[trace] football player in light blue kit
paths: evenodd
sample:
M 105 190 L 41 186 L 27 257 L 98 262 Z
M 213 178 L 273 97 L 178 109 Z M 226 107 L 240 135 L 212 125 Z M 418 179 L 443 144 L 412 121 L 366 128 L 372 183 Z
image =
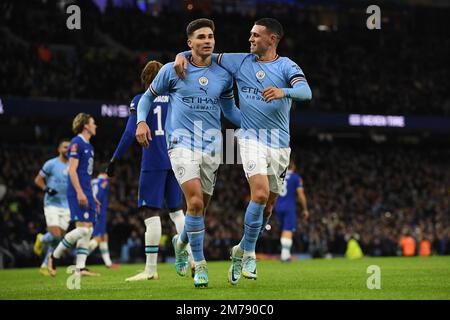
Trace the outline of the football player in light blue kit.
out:
M 171 104 L 168 111 L 165 128 L 167 136 L 168 151 L 173 170 L 185 196 L 187 207 L 184 230 L 180 235 L 176 235 L 172 240 L 176 256 L 175 266 L 178 274 L 185 275 L 188 263 L 187 259 L 186 244 L 190 244 L 195 265 L 194 286 L 199 287 L 206 287 L 208 283 L 208 275 L 206 262 L 203 252 L 203 243 L 205 231 L 204 214 L 213 191 L 217 172 L 221 159 L 221 110 L 228 119 L 236 125 L 240 126 L 240 112 L 235 106 L 232 88 L 233 82 L 228 72 L 210 59 L 214 48 L 214 23 L 207 19 L 198 19 L 190 23 L 187 28 L 188 44 L 192 51 L 192 58 L 188 65 L 189 76 L 184 80 L 179 80 L 173 68 L 173 63 L 165 64 L 147 91 L 141 98 L 138 105 L 138 126 L 135 137 L 142 146 L 147 147 L 150 136 L 150 131 L 145 121 L 153 100 L 162 92 L 169 92 Z
M 299 200 L 301 205 L 304 218 L 308 220 L 309 214 L 307 204 L 307 200 L 304 191 L 303 182 L 301 176 L 295 172 L 296 167 L 294 162 L 291 159 L 281 191 L 274 206 L 274 210 L 281 230 L 282 230 L 280 242 L 282 247 L 280 258 L 281 262 L 287 262 L 291 261 L 291 252 L 293 233 L 296 229 L 296 209 L 297 197 Z
M 134 281 L 159 280 L 157 269 L 158 256 L 162 233 L 162 228 L 160 216 L 165 206 L 169 211 L 170 219 L 174 222 L 177 233 L 181 233 L 184 228 L 185 218 L 182 208 L 183 200 L 183 194 L 172 170 L 167 150 L 165 123 L 170 101 L 168 95 L 164 93 L 154 100 L 146 120 L 152 135 L 152 140 L 147 148 L 142 148 L 142 154 L 138 196 L 138 211 L 144 222 L 146 228 L 144 237 L 145 245 L 146 264 L 144 270 L 133 276 L 126 278 L 127 282 Z M 115 163 L 120 159 L 135 140 L 137 113 L 137 106 L 143 94 L 135 95 L 130 104 L 130 113 L 125 130 L 114 153 L 107 170 L 109 177 L 114 174 Z M 163 65 L 158 61 L 153 60 L 147 63 L 141 73 L 141 82 L 146 91 Z M 190 253 L 189 244 L 186 249 Z M 192 260 L 191 253 L 188 259 Z
M 91 176 L 93 172 L 94 160 L 94 149 L 90 142 L 91 137 L 95 136 L 97 126 L 93 117 L 88 114 L 80 113 L 73 120 L 72 128 L 74 133 L 78 135 L 71 140 L 69 147 L 69 171 L 67 195 L 71 216 L 71 220 L 75 222 L 75 228 L 64 236 L 54 251 L 48 257 L 48 268 L 49 272 L 52 276 L 56 275 L 55 263 L 57 259 L 61 258 L 62 254 L 76 244 L 77 251 L 76 258 L 76 276 L 96 276 L 97 274 L 88 270 L 85 265 L 88 252 L 89 243 L 93 230 L 93 225 L 96 221 L 96 217 L 100 204 L 95 198 L 92 191 L 91 180 Z
M 45 192 L 44 201 L 44 211 L 48 232 L 43 235 L 40 232 L 37 236 L 34 248 L 35 253 L 41 257 L 44 243 L 48 245 L 47 253 L 43 262 L 40 268 L 40 273 L 44 275 L 49 275 L 47 268 L 47 255 L 52 252 L 57 245 L 69 226 L 70 220 L 70 212 L 67 199 L 68 154 L 69 140 L 63 139 L 59 141 L 58 150 L 59 156 L 46 161 L 42 168 L 34 180 L 35 184 Z
M 302 69 L 294 62 L 286 57 L 280 57 L 277 53 L 277 46 L 283 35 L 283 28 L 277 20 L 269 18 L 257 20 L 250 32 L 250 53 L 236 53 L 213 55 L 213 60 L 230 72 L 236 81 L 239 93 L 240 108 L 242 116 L 241 131 L 238 137 L 239 148 L 243 163 L 243 168 L 250 185 L 251 199 L 246 211 L 244 221 L 244 235 L 239 245 L 232 247 L 232 264 L 230 268 L 228 277 L 231 284 L 236 285 L 242 274 L 247 279 L 257 279 L 255 248 L 259 233 L 271 214 L 274 205 L 281 188 L 289 162 L 290 153 L 289 114 L 292 100 L 302 101 L 311 99 L 312 94 Z M 177 56 L 175 67 L 178 75 L 183 79 L 186 66 L 185 53 Z

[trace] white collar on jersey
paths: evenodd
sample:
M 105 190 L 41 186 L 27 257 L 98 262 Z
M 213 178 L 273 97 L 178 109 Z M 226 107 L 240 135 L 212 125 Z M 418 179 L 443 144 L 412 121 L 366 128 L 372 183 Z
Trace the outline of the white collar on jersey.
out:
M 89 141 L 88 141 L 84 138 L 85 137 L 81 135 L 83 134 L 78 134 L 78 135 L 85 143 L 89 143 Z

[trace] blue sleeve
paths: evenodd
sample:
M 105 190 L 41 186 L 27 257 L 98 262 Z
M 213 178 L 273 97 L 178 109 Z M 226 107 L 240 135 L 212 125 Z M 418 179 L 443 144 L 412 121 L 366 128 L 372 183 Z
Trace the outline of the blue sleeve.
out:
M 222 53 L 217 56 L 217 63 L 229 72 L 234 75 L 239 69 L 243 61 L 249 54 L 247 53 Z
M 68 158 L 71 158 L 80 159 L 81 156 L 83 151 L 84 150 L 82 145 L 78 144 L 78 142 L 77 141 L 73 141 L 69 148 L 69 154 Z
M 301 177 L 302 176 L 297 175 L 296 188 L 296 189 L 299 188 L 303 188 L 303 181 Z
M 304 101 L 311 100 L 312 98 L 312 92 L 307 82 L 299 82 L 295 84 L 293 88 L 283 88 L 286 97 L 295 100 L 300 101 Z
M 235 104 L 235 102 L 234 97 L 230 98 L 222 98 L 220 99 L 221 107 L 225 117 L 235 125 L 238 127 L 242 126 L 241 125 L 241 115 L 240 108 L 239 110 Z
M 227 86 L 220 96 L 220 104 L 225 117 L 235 125 L 239 127 L 241 126 L 241 113 L 235 104 L 235 101 L 233 91 L 233 81 L 230 75 L 229 77 L 229 81 Z
M 158 73 L 149 88 L 142 96 L 138 104 L 137 111 L 137 123 L 144 121 L 146 121 L 154 100 L 156 97 L 165 92 L 169 92 L 171 84 L 171 75 L 173 63 L 169 63 L 164 65 Z
M 54 161 L 50 160 L 46 161 L 39 173 L 42 177 L 47 178 L 51 175 L 51 172 L 53 168 Z
M 135 113 L 131 113 L 129 116 L 125 130 L 123 133 L 118 145 L 112 157 L 117 159 L 121 158 L 134 142 L 136 129 L 136 123 L 137 117 Z
M 226 70 L 229 72 L 234 75 L 239 69 L 239 68 L 243 61 L 248 55 L 248 53 L 223 53 L 217 54 L 213 53 L 212 56 L 212 61 L 215 62 L 221 66 Z M 181 53 L 181 54 L 188 58 L 192 55 L 191 51 L 185 51 Z
M 285 78 L 292 88 L 283 88 L 286 97 L 299 101 L 310 100 L 312 99 L 312 93 L 310 88 L 305 77 L 304 73 L 300 67 L 294 62 L 286 57 L 286 61 L 283 66 L 283 71 Z

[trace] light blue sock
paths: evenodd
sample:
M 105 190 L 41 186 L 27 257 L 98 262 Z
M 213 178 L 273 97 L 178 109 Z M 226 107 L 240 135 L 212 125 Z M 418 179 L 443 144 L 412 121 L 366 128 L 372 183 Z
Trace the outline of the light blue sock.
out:
M 182 233 L 180 235 L 180 239 L 183 243 L 187 244 L 189 241 L 186 229 L 186 225 L 183 229 Z
M 186 213 L 185 224 L 185 228 L 189 241 L 192 251 L 193 258 L 195 262 L 199 262 L 205 260 L 203 251 L 203 247 L 205 230 L 204 217 L 202 216 L 192 216 L 188 213 Z
M 44 243 L 50 243 L 54 240 L 54 236 L 49 232 L 48 232 L 42 236 L 41 241 Z
M 42 264 L 45 265 L 49 264 L 48 263 L 48 256 L 52 251 L 53 253 L 54 248 L 52 244 L 51 243 L 48 247 L 47 252 L 45 256 L 45 258 Z
M 262 226 L 263 218 L 263 213 L 265 206 L 254 202 L 250 201 L 245 214 L 244 223 L 244 236 L 241 242 L 241 248 L 245 250 L 245 251 L 254 252 L 256 248 L 256 243 Z

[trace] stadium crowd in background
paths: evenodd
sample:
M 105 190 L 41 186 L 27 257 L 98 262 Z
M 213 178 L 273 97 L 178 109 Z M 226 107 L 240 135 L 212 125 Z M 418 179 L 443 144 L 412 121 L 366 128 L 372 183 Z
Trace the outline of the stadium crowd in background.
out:
M 91 1 L 82 1 L 83 19 L 82 30 L 68 34 L 64 28 L 66 16 L 51 0 L 45 4 L 36 1 L 31 11 L 28 1 L 19 0 L 1 10 L 0 31 L 4 40 L 0 45 L 0 93 L 18 96 L 51 97 L 62 99 L 107 99 L 113 102 L 124 102 L 141 89 L 135 77 L 148 60 L 156 59 L 165 63 L 174 59 L 176 53 L 186 50 L 184 34 L 179 32 L 200 12 L 183 13 L 174 11 L 168 8 L 159 12 L 157 16 L 147 15 L 136 8 L 119 8 L 107 7 L 103 14 Z M 280 54 L 289 57 L 303 66 L 313 91 L 313 98 L 310 108 L 316 111 L 347 111 L 364 113 L 450 115 L 450 99 L 447 94 L 446 82 L 439 79 L 450 79 L 450 69 L 447 61 L 450 54 L 450 39 L 447 28 L 441 28 L 445 11 L 420 16 L 413 10 L 405 14 L 404 8 L 398 10 L 397 15 L 384 24 L 382 33 L 368 33 L 366 29 L 343 24 L 352 17 L 343 18 L 338 29 L 331 31 L 319 31 L 317 25 L 308 19 L 311 15 L 304 14 L 294 17 L 287 6 L 283 11 L 277 6 L 271 9 L 270 4 L 265 4 L 269 13 L 277 12 L 277 18 L 285 27 L 286 37 L 280 45 Z M 216 52 L 249 52 L 248 31 L 256 18 L 247 12 L 212 12 L 210 17 L 216 22 Z M 38 26 L 30 30 L 24 27 L 31 24 Z

